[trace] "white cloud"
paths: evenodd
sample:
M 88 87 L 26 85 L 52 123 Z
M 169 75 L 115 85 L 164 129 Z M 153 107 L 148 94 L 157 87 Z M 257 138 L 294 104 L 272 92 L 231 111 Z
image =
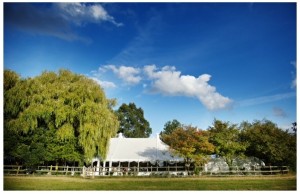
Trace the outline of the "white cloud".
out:
M 239 106 L 243 106 L 243 107 L 247 106 L 251 106 L 256 105 L 268 103 L 282 100 L 294 97 L 296 96 L 295 92 L 291 92 L 289 93 L 285 93 L 268 96 L 264 96 L 250 99 L 243 100 L 239 102 L 238 103 Z
M 129 66 L 124 66 L 107 65 L 99 67 L 98 71 L 94 71 L 93 74 L 98 76 L 93 77 L 99 77 L 99 74 L 108 73 L 108 71 L 113 72 L 116 76 L 122 80 L 128 85 L 135 85 L 141 83 L 145 90 L 155 93 L 159 93 L 164 95 L 175 96 L 183 96 L 197 98 L 207 109 L 211 110 L 215 110 L 227 108 L 231 104 L 232 100 L 227 97 L 223 96 L 217 92 L 215 87 L 208 84 L 210 80 L 211 76 L 207 74 L 203 74 L 198 77 L 187 75 L 181 75 L 181 72 L 176 70 L 175 66 L 165 66 L 161 68 L 158 68 L 154 65 L 147 65 L 142 69 Z M 117 86 L 110 84 L 113 82 L 109 82 L 104 84 L 111 88 Z M 151 83 L 142 83 L 142 80 L 149 80 Z M 103 80 L 100 84 L 104 85 Z
M 93 5 L 92 7 L 91 5 L 91 12 L 93 16 L 96 20 L 100 19 L 101 21 L 101 19 L 106 20 L 111 20 L 112 18 L 113 17 L 109 16 L 102 6 L 97 5 Z
M 172 66 L 165 66 L 160 70 L 154 65 L 149 65 L 144 67 L 144 71 L 148 78 L 153 81 L 152 84 L 152 92 L 159 93 L 164 95 L 177 96 L 182 96 L 195 97 L 199 99 L 205 107 L 211 110 L 223 109 L 227 107 L 231 104 L 232 100 L 227 97 L 225 97 L 216 92 L 216 88 L 208 84 L 211 76 L 207 74 L 200 75 L 198 78 L 188 75 L 181 75 L 181 71 L 176 71 L 176 68 Z
M 113 82 L 98 80 L 100 79 L 93 77 L 89 77 L 92 79 L 103 88 L 105 89 L 116 88 L 117 87 Z
M 98 70 L 99 71 L 91 71 L 92 76 L 88 75 L 88 77 L 92 79 L 99 85 L 103 88 L 106 89 L 112 89 L 117 87 L 117 86 L 114 82 L 108 81 L 106 81 L 102 80 L 102 73 L 104 73 L 101 69 L 100 67 Z
M 85 4 L 77 2 L 78 3 L 59 3 L 55 4 L 63 18 L 76 24 L 77 25 L 81 25 L 85 23 L 91 22 L 98 23 L 103 21 L 107 21 L 112 23 L 117 26 L 122 26 L 123 24 L 115 21 L 114 17 L 110 16 L 104 8 L 99 4 Z
M 297 84 L 297 79 L 296 74 L 295 76 L 293 71 L 292 73 L 294 76 L 294 78 L 291 84 L 291 88 L 296 88 Z M 297 69 L 297 65 L 295 61 L 292 61 L 291 63 L 295 68 L 296 69 Z
M 107 70 L 111 70 L 121 79 L 127 84 L 132 85 L 138 84 L 142 79 L 142 78 L 139 74 L 141 69 L 128 66 L 123 66 L 117 67 L 114 65 L 107 65 L 101 68 L 101 69 L 99 68 L 100 71 L 104 72 Z

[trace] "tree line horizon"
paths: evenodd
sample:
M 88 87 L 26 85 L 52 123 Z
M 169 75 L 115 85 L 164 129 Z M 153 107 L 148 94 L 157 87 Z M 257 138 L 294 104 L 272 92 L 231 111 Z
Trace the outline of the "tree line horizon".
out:
M 16 72 L 9 70 L 4 70 L 4 162 L 32 166 L 51 164 L 74 164 L 81 165 L 90 163 L 93 157 L 97 156 L 102 158 L 106 158 L 110 138 L 114 137 L 121 131 L 125 137 L 138 138 L 148 138 L 152 132 L 149 122 L 145 119 L 143 109 L 136 106 L 134 102 L 127 104 L 123 103 L 118 109 L 113 110 L 117 103 L 116 99 L 108 99 L 103 89 L 93 80 L 82 75 L 76 74 L 68 70 L 61 69 L 57 72 L 46 71 L 34 78 L 21 78 Z M 160 139 L 169 146 L 171 153 L 183 157 L 187 163 L 193 163 L 200 166 L 209 160 L 208 156 L 214 154 L 225 159 L 229 166 L 235 158 L 251 156 L 259 158 L 267 164 L 276 165 L 288 165 L 296 172 L 296 136 L 297 126 L 296 121 L 291 129 L 284 130 L 278 127 L 274 122 L 264 119 L 251 122 L 244 121 L 239 124 L 233 124 L 228 121 L 214 120 L 211 126 L 205 130 L 189 125 L 185 125 L 174 119 L 166 122 L 163 129 L 160 133 Z

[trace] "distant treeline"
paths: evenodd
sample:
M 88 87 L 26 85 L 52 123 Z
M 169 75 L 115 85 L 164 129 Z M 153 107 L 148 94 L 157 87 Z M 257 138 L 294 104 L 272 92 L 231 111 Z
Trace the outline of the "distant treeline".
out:
M 200 166 L 208 162 L 210 158 L 209 155 L 214 154 L 219 157 L 223 157 L 228 165 L 231 166 L 235 158 L 254 157 L 261 159 L 266 165 L 281 166 L 289 166 L 291 170 L 296 170 L 296 136 L 297 126 L 296 121 L 290 129 L 283 130 L 270 120 L 257 120 L 251 123 L 247 122 L 243 122 L 239 124 L 233 124 L 215 119 L 212 126 L 205 131 L 189 125 L 184 125 L 176 120 L 170 121 L 165 124 L 164 130 L 160 133 L 161 140 L 170 146 L 170 149 L 173 153 L 185 158 L 187 163 L 193 163 Z

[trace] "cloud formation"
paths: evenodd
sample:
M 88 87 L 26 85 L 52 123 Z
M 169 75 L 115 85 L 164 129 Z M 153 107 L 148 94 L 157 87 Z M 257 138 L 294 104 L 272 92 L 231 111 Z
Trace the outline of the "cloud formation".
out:
M 282 100 L 294 97 L 296 96 L 295 92 L 292 92 L 288 93 L 284 93 L 268 96 L 263 96 L 255 98 L 243 100 L 239 102 L 238 101 L 238 105 L 243 107 L 247 106 L 251 106 L 256 105 L 268 103 Z
M 103 88 L 105 89 L 116 88 L 117 86 L 116 87 L 115 83 L 108 81 L 103 81 L 95 77 L 89 77 L 92 79 L 99 85 Z
M 67 20 L 74 23 L 78 25 L 82 25 L 82 24 L 91 22 L 92 23 L 98 23 L 103 21 L 107 21 L 112 23 L 117 26 L 122 26 L 123 24 L 115 21 L 114 17 L 110 16 L 104 8 L 99 4 L 93 4 L 91 5 L 79 3 L 75 3 L 61 3 L 55 4 L 55 5 L 59 11 L 60 15 Z
M 273 114 L 278 117 L 286 117 L 287 116 L 286 112 L 282 109 L 278 107 L 273 107 Z
M 93 80 L 99 85 L 103 88 L 106 89 L 112 89 L 117 88 L 117 86 L 114 82 L 108 81 L 104 81 L 103 78 L 102 73 L 101 75 L 100 67 L 98 71 L 91 71 L 91 75 L 88 74 L 87 76 L 91 79 Z
M 211 76 L 207 74 L 200 75 L 199 77 L 196 77 L 188 75 L 181 75 L 181 71 L 176 71 L 176 67 L 166 66 L 160 69 L 159 69 L 154 65 L 149 65 L 144 67 L 144 71 L 150 80 L 152 80 L 151 91 L 155 93 L 160 93 L 164 95 L 175 96 L 180 96 L 195 97 L 199 99 L 200 101 L 207 109 L 212 110 L 222 109 L 226 108 L 231 104 L 232 100 L 227 97 L 223 96 L 216 91 L 216 88 L 208 84 L 209 80 L 210 80 Z
M 111 70 L 115 74 L 121 79 L 126 83 L 124 84 L 134 85 L 139 83 L 142 79 L 142 78 L 139 74 L 141 69 L 128 66 L 123 66 L 117 67 L 114 65 L 107 65 L 98 69 L 100 69 L 100 71 L 104 72 L 107 70 Z
M 68 41 L 80 41 L 86 43 L 91 43 L 91 39 L 76 34 L 72 28 L 72 24 L 78 27 L 84 24 L 89 23 L 99 23 L 105 21 L 110 22 L 117 26 L 121 26 L 123 23 L 117 23 L 112 16 L 110 16 L 104 8 L 99 4 L 89 4 L 89 5 L 78 3 L 63 3 L 43 4 L 17 3 L 4 3 L 4 24 L 7 25 L 8 24 L 13 26 L 20 30 L 33 34 L 51 36 L 62 39 Z
M 199 77 L 195 77 L 190 75 L 181 75 L 181 72 L 176 70 L 175 66 L 165 66 L 161 68 L 156 67 L 156 65 L 148 65 L 141 68 L 137 68 L 129 66 L 104 65 L 99 68 L 98 71 L 92 71 L 94 77 L 99 77 L 105 73 L 109 71 L 113 72 L 118 78 L 122 80 L 125 85 L 134 85 L 141 84 L 142 87 L 149 92 L 154 93 L 170 96 L 183 96 L 197 98 L 207 109 L 212 110 L 224 109 L 229 107 L 233 100 L 223 96 L 217 92 L 215 87 L 208 84 L 211 76 L 207 74 L 200 75 Z M 117 87 L 113 82 L 109 82 L 105 83 L 100 81 L 98 82 L 101 86 L 105 85 L 109 88 Z

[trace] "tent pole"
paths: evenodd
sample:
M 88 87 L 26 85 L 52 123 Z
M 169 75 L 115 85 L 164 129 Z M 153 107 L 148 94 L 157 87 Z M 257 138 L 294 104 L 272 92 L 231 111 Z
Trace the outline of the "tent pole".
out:
M 121 164 L 119 160 L 118 171 L 117 173 L 118 175 L 121 174 Z
M 106 170 L 106 161 L 104 159 L 103 163 L 102 174 L 104 177 Z
M 97 158 L 97 162 L 96 175 L 100 175 L 100 160 L 101 159 Z
M 112 161 L 110 161 L 109 164 L 109 172 L 113 171 L 112 170 Z
M 127 172 L 129 175 L 130 166 L 130 162 L 128 160 L 128 165 Z
M 149 162 L 147 162 L 147 173 L 148 171 L 148 166 Z

